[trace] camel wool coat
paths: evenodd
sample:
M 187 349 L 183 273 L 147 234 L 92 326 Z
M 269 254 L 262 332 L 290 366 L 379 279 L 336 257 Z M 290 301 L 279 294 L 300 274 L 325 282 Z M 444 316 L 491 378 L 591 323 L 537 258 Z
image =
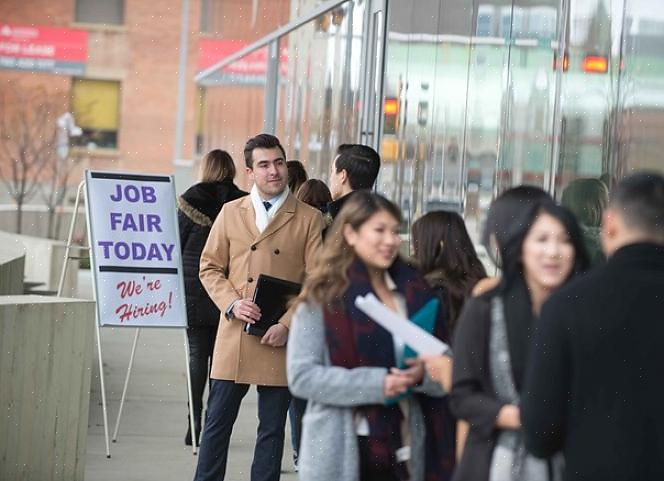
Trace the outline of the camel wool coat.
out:
M 262 338 L 244 333 L 244 321 L 226 319 L 225 312 L 234 301 L 243 298 L 252 298 L 258 276 L 264 274 L 299 283 L 303 282 L 306 276 L 312 269 L 322 246 L 323 219 L 319 211 L 299 201 L 291 193 L 262 233 L 257 231 L 253 206 L 250 195 L 225 204 L 214 223 L 201 255 L 200 270 L 200 279 L 210 297 L 221 311 L 221 316 L 215 344 L 211 374 L 211 379 L 228 380 L 238 383 L 271 386 L 287 386 L 285 346 L 277 348 L 260 344 Z M 293 310 L 291 309 L 278 321 L 289 328 Z

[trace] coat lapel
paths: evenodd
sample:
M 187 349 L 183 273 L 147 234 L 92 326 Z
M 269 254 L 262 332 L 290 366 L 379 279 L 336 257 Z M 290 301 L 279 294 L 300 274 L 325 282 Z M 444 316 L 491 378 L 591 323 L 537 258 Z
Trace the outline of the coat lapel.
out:
M 297 202 L 294 196 L 290 193 L 289 193 L 284 203 L 276 215 L 267 226 L 265 230 L 260 234 L 256 240 L 258 242 L 270 236 L 275 233 L 291 220 L 294 216 Z M 255 221 L 254 223 L 254 230 L 255 228 Z
M 240 207 L 242 211 L 241 217 L 246 229 L 247 229 L 250 234 L 252 239 L 256 239 L 259 235 L 258 228 L 257 230 L 256 223 L 255 214 L 250 195 L 243 198 Z

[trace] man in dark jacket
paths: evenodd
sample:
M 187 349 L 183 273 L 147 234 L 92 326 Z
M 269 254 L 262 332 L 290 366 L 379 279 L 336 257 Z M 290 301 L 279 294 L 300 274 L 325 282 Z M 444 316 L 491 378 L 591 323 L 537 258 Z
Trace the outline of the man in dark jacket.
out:
M 333 219 L 339 213 L 349 194 L 356 190 L 367 189 L 372 189 L 378 175 L 380 167 L 380 156 L 374 149 L 368 146 L 359 144 L 343 144 L 338 147 L 335 158 L 331 166 L 330 181 L 330 190 L 333 201 L 328 204 L 328 213 Z
M 664 479 L 664 382 L 662 375 L 664 368 L 664 177 L 654 173 L 638 173 L 627 178 L 616 188 L 603 218 L 602 239 L 604 252 L 609 258 L 606 264 L 561 288 L 543 307 L 540 321 L 536 329 L 522 401 L 522 420 L 527 448 L 535 455 L 545 457 L 562 450 L 566 459 L 566 480 L 593 481 L 622 480 L 646 481 Z

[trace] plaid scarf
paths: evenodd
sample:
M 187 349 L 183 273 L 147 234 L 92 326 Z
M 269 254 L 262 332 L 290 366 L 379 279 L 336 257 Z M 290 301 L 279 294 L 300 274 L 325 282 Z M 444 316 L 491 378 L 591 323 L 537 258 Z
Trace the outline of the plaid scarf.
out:
M 347 290 L 335 301 L 324 307 L 324 319 L 327 343 L 332 365 L 350 369 L 365 366 L 390 368 L 396 366 L 393 338 L 390 333 L 369 318 L 354 305 L 355 298 L 373 291 L 367 269 L 363 262 L 356 260 L 351 266 L 348 273 L 350 284 Z M 424 419 L 426 432 L 425 441 L 425 481 L 445 481 L 450 480 L 454 466 L 454 420 L 448 408 L 447 397 L 437 398 L 418 393 L 412 393 L 421 408 Z M 406 464 L 396 460 L 396 451 L 403 446 L 401 435 L 402 414 L 398 404 L 360 406 L 355 409 L 369 422 L 368 450 L 364 454 L 370 458 L 365 460 L 378 468 L 389 469 L 398 475 L 399 479 L 410 479 Z M 434 298 L 433 292 L 421 274 L 398 258 L 388 270 L 396 286 L 396 290 L 405 297 L 409 318 Z M 432 334 L 446 342 L 444 309 L 440 305 Z

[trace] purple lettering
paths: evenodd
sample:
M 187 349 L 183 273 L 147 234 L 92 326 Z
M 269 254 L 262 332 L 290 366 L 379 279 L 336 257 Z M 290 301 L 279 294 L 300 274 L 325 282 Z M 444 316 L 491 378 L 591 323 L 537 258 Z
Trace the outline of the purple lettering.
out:
M 122 214 L 118 212 L 111 212 L 110 215 L 111 230 L 116 230 L 117 225 L 121 223 Z
M 159 251 L 157 244 L 153 243 L 151 243 L 149 247 L 148 252 L 146 259 L 147 260 L 151 260 L 155 259 L 159 260 L 163 260 L 163 257 Z
M 146 214 L 147 222 L 147 231 L 150 232 L 163 232 L 160 226 L 160 219 L 159 215 L 155 214 Z
M 128 258 L 130 254 L 130 249 L 128 244 L 124 242 L 116 242 L 114 246 L 115 254 L 118 259 L 124 260 Z
M 146 256 L 146 249 L 144 245 L 140 243 L 132 242 L 131 245 L 132 254 L 132 258 L 135 260 L 143 260 Z
M 172 255 L 175 245 L 173 244 L 164 244 L 162 243 L 161 245 L 165 252 L 167 257 L 167 260 L 171 261 L 172 259 Z
M 155 191 L 154 187 L 148 186 L 142 186 L 141 191 L 142 189 L 143 201 L 143 202 L 148 203 L 154 203 L 156 202 L 156 198 Z
M 104 251 L 104 259 L 108 259 L 110 255 L 110 248 L 114 242 L 110 241 L 98 241 L 98 245 L 102 247 Z
M 120 184 L 116 184 L 116 192 L 110 196 L 110 199 L 115 202 L 119 202 L 122 198 L 121 190 L 121 186 Z
M 124 189 L 124 195 L 126 199 L 130 202 L 134 203 L 140 200 L 140 193 L 137 187 L 132 185 L 127 185 Z

